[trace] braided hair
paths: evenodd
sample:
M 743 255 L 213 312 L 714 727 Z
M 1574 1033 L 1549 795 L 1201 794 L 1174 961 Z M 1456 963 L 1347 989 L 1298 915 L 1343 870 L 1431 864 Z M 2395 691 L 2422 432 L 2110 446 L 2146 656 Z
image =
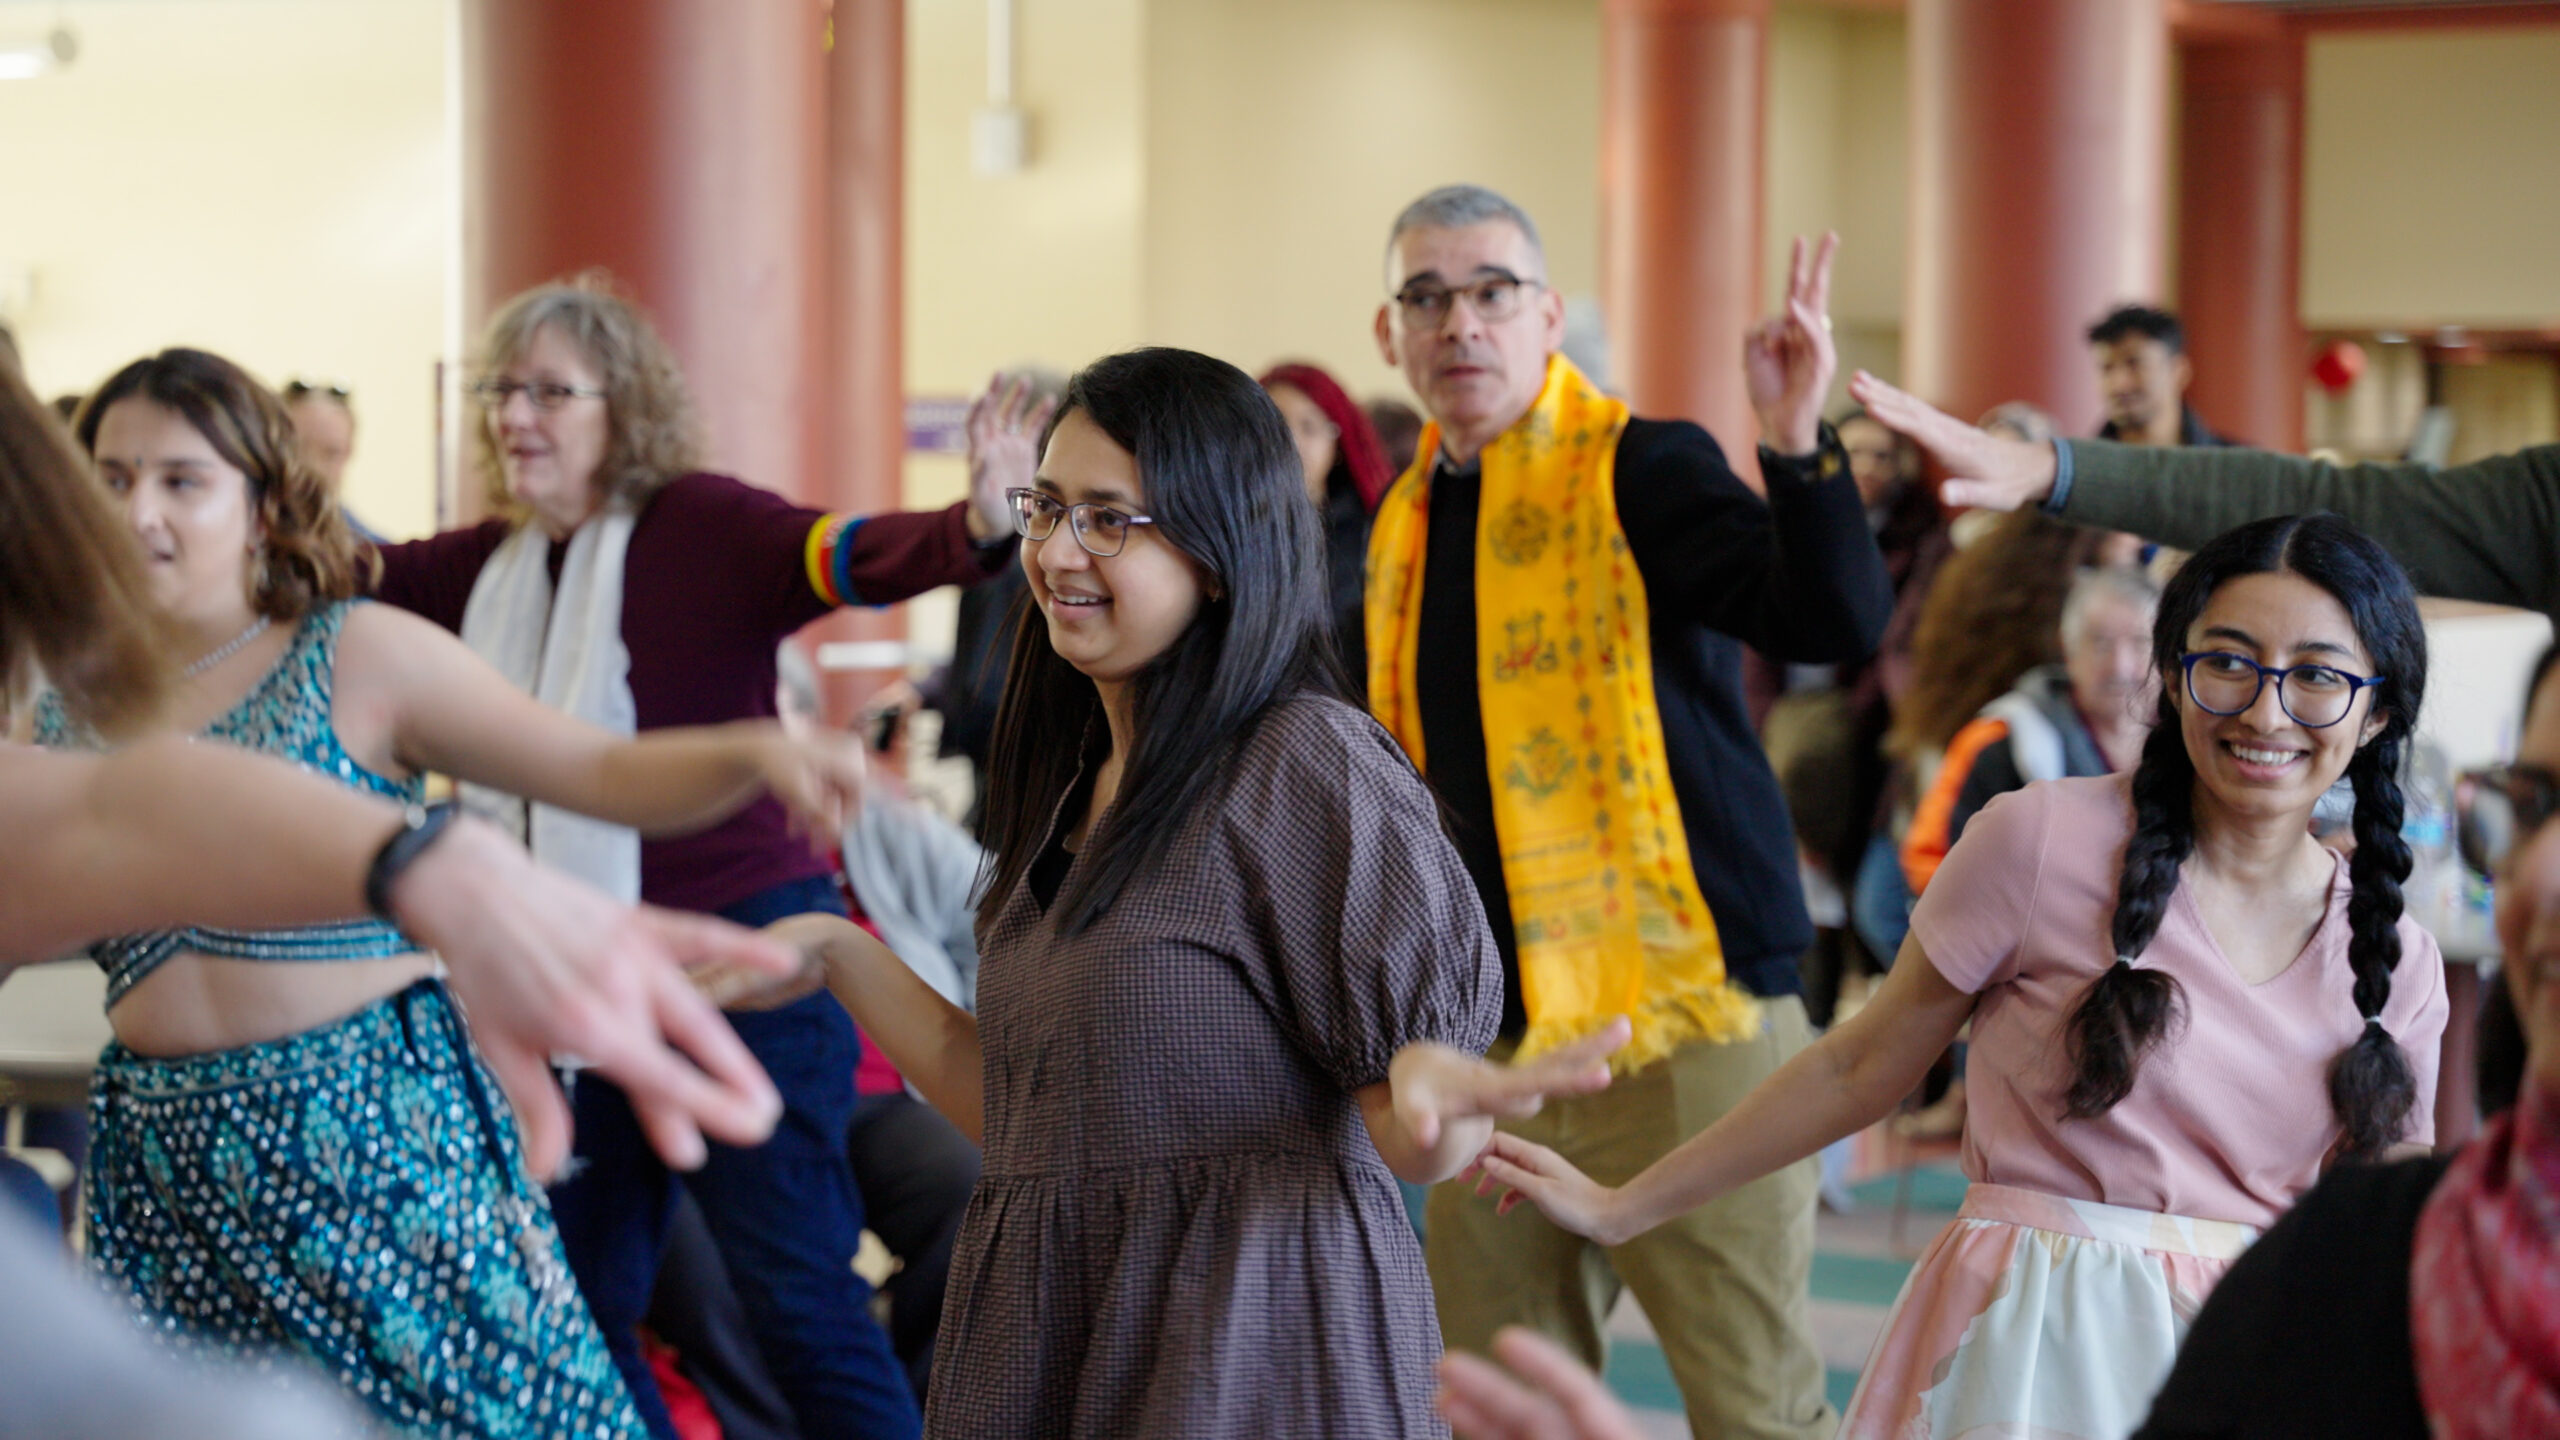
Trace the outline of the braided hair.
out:
M 2405 803 L 2397 776 L 2426 686 L 2426 648 L 2412 588 L 2397 564 L 2372 540 L 2331 514 L 2263 519 L 2227 532 L 2198 551 L 2167 587 L 2154 628 L 2154 664 L 2163 682 L 2157 718 L 2131 783 L 2135 828 L 2125 848 L 2111 935 L 2118 960 L 2085 990 L 2065 1027 L 2065 1049 L 2074 1071 L 2065 1098 L 2065 1117 L 2084 1120 L 2104 1114 L 2130 1093 L 2143 1060 L 2184 1025 L 2186 997 L 2172 975 L 2135 964 L 2156 934 L 2194 843 L 2193 794 L 2197 778 L 2174 701 L 2188 632 L 2222 584 L 2252 574 L 2292 573 L 2322 588 L 2345 608 L 2380 677 L 2368 713 L 2383 722 L 2373 739 L 2359 747 L 2344 774 L 2355 790 L 2348 954 L 2363 1031 L 2331 1064 L 2327 1085 L 2349 1158 L 2375 1156 L 2406 1133 L 2417 1090 L 2409 1058 L 2379 1022 L 2402 950 L 2397 928 L 2412 856 L 2400 833 Z

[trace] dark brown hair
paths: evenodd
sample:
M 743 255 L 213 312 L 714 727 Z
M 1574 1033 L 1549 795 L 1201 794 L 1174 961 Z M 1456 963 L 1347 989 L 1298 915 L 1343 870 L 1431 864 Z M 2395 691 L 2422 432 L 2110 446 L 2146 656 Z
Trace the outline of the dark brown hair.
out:
M 203 350 L 173 348 L 126 365 L 86 400 L 73 424 L 81 447 L 93 457 L 104 412 L 122 400 L 139 398 L 162 406 L 182 416 L 227 463 L 243 472 L 264 541 L 248 599 L 256 612 L 276 621 L 297 621 L 322 604 L 350 598 L 370 588 L 379 571 L 380 558 L 356 539 L 326 481 L 302 459 L 293 424 L 280 399 L 231 361 Z
M 2346 610 L 2380 680 L 2367 714 L 2382 721 L 2382 729 L 2357 749 L 2344 774 L 2355 794 L 2347 912 L 2352 998 L 2365 1028 L 2332 1062 L 2327 1083 L 2346 1159 L 2373 1158 L 2405 1135 L 2418 1090 L 2408 1057 L 2380 1023 L 2402 949 L 2397 928 L 2413 857 L 2402 835 L 2405 803 L 2398 781 L 2402 755 L 2424 697 L 2428 652 L 2413 590 L 2404 572 L 2377 543 L 2332 514 L 2270 517 L 2226 532 L 2197 551 L 2167 586 L 2155 624 L 2152 657 L 2162 684 L 2157 718 L 2131 782 L 2135 827 L 2123 854 L 2110 940 L 2119 959 L 2086 988 L 2065 1027 L 2065 1048 L 2074 1069 L 2064 1111 L 2068 1119 L 2100 1116 L 2130 1094 L 2144 1059 L 2184 1023 L 2183 987 L 2165 970 L 2135 964 L 2157 933 L 2195 840 L 2193 797 L 2198 781 L 2177 711 L 2188 632 L 2222 585 L 2250 574 L 2293 574 L 2329 593 Z
M 638 501 L 699 465 L 701 442 L 689 391 L 675 356 L 639 307 L 615 293 L 609 273 L 593 268 L 568 281 L 537 286 L 506 300 L 489 320 L 476 357 L 479 375 L 494 375 L 514 362 L 540 329 L 554 327 L 601 373 L 608 416 L 608 443 L 596 477 L 599 495 Z M 507 493 L 485 413 L 475 429 L 475 453 L 494 504 L 504 513 L 521 516 L 524 508 Z
M 132 536 L 92 478 L 69 432 L 14 369 L 0 365 L 0 695 L 18 689 L 37 665 L 76 717 L 110 734 L 128 730 L 148 719 L 163 700 L 169 676 L 163 621 L 152 601 Z
M 1244 372 L 1211 356 L 1153 347 L 1105 357 L 1074 376 L 1050 429 L 1079 413 L 1135 459 L 1153 534 L 1192 559 L 1220 594 L 1204 601 L 1189 627 L 1134 677 L 1131 747 L 1106 825 L 1087 838 L 1083 858 L 1049 911 L 1061 934 L 1076 935 L 1096 922 L 1133 880 L 1157 870 L 1182 825 L 1212 802 L 1232 757 L 1272 708 L 1301 695 L 1346 696 L 1331 644 L 1325 599 L 1325 551 L 1286 423 L 1272 398 Z M 1015 602 L 1011 659 L 988 768 L 985 828 L 989 882 L 981 923 L 1028 877 L 1061 805 L 1108 749 L 1108 731 L 1098 687 L 1058 654 L 1028 598 Z M 1078 544 L 1064 526 L 1043 544 Z

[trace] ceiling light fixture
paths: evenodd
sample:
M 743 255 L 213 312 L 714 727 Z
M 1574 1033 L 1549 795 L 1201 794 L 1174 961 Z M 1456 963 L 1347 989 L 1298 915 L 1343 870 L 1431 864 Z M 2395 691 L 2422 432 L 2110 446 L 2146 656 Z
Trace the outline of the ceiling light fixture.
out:
M 41 76 L 68 65 L 76 58 L 78 47 L 75 37 L 67 27 L 59 27 L 39 38 L 0 43 L 0 79 L 29 79 Z

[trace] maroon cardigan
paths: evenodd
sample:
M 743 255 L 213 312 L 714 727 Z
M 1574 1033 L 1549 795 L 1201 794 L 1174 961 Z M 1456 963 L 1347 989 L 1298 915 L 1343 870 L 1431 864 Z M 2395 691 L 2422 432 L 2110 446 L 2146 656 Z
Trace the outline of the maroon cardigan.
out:
M 634 525 L 626 558 L 622 624 L 639 730 L 774 716 L 778 643 L 835 606 L 812 579 L 811 534 L 819 530 L 820 564 L 848 603 L 886 605 L 943 585 L 978 583 L 1010 558 L 1010 545 L 980 551 L 970 544 L 961 503 L 939 512 L 891 512 L 856 519 L 813 510 L 727 476 L 693 472 L 668 484 L 649 501 Z M 679 838 L 643 840 L 642 897 L 672 908 L 712 913 L 784 882 L 829 875 L 831 863 L 790 833 L 782 806 L 766 796 L 710 830 Z M 479 570 L 512 531 L 511 521 L 494 519 L 420 540 L 381 546 L 384 569 L 375 596 L 457 632 Z M 555 579 L 565 547 L 551 550 Z

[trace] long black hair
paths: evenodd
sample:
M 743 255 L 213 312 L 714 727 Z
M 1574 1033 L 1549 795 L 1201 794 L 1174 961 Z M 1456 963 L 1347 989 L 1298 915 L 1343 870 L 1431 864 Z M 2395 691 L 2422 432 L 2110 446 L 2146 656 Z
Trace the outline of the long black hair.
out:
M 2066 1048 L 2075 1069 L 2064 1114 L 2083 1119 L 2103 1114 L 2130 1093 L 2141 1062 L 2184 1021 L 2184 992 L 2169 973 L 2133 964 L 2156 935 L 2194 841 L 2193 792 L 2198 780 L 2175 706 L 2189 630 L 2222 585 L 2248 575 L 2289 572 L 2318 586 L 2343 605 L 2381 680 L 2370 703 L 2383 728 L 2357 751 L 2344 773 L 2355 793 L 2348 921 L 2354 1002 L 2367 1025 L 2331 1065 L 2328 1088 L 2348 1156 L 2376 1154 L 2405 1134 L 2417 1089 L 2408 1057 L 2378 1023 L 2401 952 L 2397 927 L 2412 856 L 2401 835 L 2404 801 L 2398 778 L 2403 752 L 2424 696 L 2427 658 L 2423 630 L 2408 577 L 2378 544 L 2333 514 L 2263 519 L 2224 533 L 2197 552 L 2167 586 L 2154 627 L 2154 664 L 2162 683 L 2158 715 L 2131 783 L 2136 827 L 2125 848 L 2111 936 L 2119 960 L 2087 988 L 2066 1026 Z
M 1340 698 L 1347 692 L 1330 641 L 1324 540 L 1287 425 L 1270 396 L 1247 373 L 1204 354 L 1150 347 L 1106 357 L 1073 376 L 1051 426 L 1079 411 L 1135 459 L 1154 536 L 1179 548 L 1208 573 L 1211 593 L 1188 628 L 1134 678 L 1131 746 L 1107 824 L 1089 838 L 1079 869 L 1053 907 L 1062 934 L 1078 933 L 1106 911 L 1129 881 L 1157 864 L 1183 821 L 1207 802 L 1227 756 L 1273 705 L 1308 692 Z M 1079 771 L 1107 750 L 1107 727 L 1097 686 L 1056 653 L 1027 598 L 1016 607 L 1011 661 L 987 770 L 984 840 L 990 852 L 989 894 L 1002 897 L 1024 882 Z M 1047 543 L 1077 543 L 1062 530 Z

